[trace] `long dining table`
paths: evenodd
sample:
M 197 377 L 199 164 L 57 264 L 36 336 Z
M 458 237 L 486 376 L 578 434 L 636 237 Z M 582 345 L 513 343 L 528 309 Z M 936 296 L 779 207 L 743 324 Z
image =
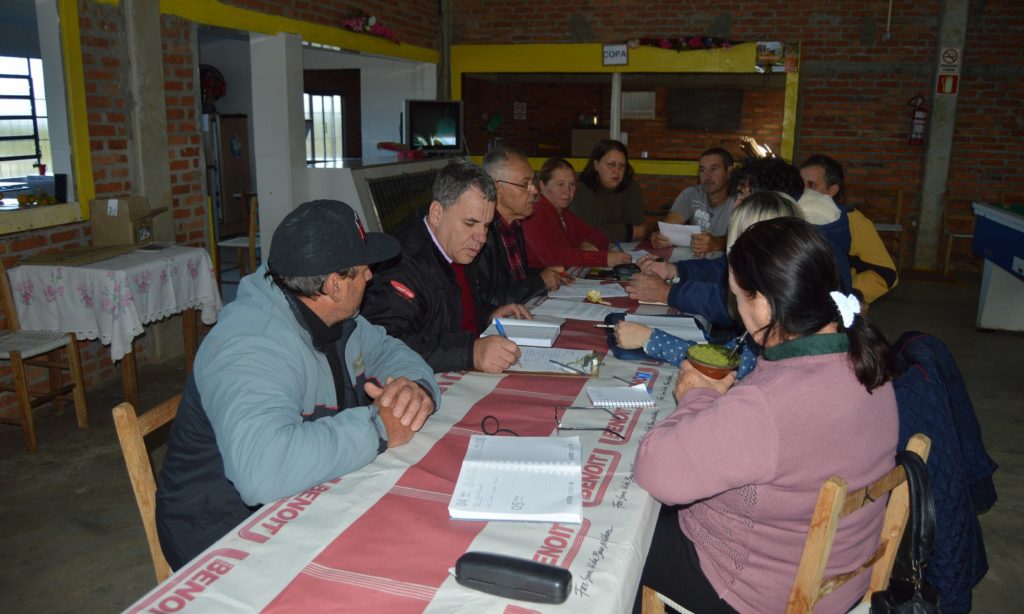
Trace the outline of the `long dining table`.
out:
M 631 608 L 660 505 L 634 482 L 633 463 L 640 438 L 672 409 L 676 366 L 618 360 L 609 353 L 605 332 L 589 321 L 566 320 L 555 347 L 605 352 L 597 377 L 522 374 L 442 373 L 435 375 L 442 391 L 440 407 L 408 444 L 389 450 L 362 469 L 265 506 L 129 608 L 128 612 L 283 612 L 306 611 L 369 612 L 500 612 L 521 614 L 531 612 L 625 612 Z M 582 523 L 451 520 L 447 509 L 471 435 L 482 433 L 483 418 L 494 417 L 502 427 L 524 436 L 557 436 L 556 414 L 562 406 L 589 404 L 586 388 L 595 385 L 625 385 L 615 378 L 645 379 L 656 404 L 646 408 L 615 407 L 597 431 L 572 431 L 582 439 Z M 497 552 L 564 567 L 573 574 L 572 590 L 568 600 L 558 606 L 501 598 L 461 586 L 451 574 L 457 559 L 467 551 Z M 629 299 L 611 299 L 620 308 L 635 307 Z

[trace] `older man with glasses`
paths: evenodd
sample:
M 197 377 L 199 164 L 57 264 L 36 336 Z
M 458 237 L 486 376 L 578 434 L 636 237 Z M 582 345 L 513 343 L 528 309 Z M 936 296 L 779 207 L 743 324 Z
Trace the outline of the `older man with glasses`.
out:
M 559 266 L 536 269 L 528 269 L 526 245 L 521 222 L 533 213 L 534 204 L 539 194 L 539 187 L 525 155 L 516 149 L 504 146 L 492 150 L 484 157 L 483 168 L 494 180 L 497 190 L 496 214 L 491 224 L 487 239 L 476 263 L 478 290 L 482 299 L 492 304 L 523 303 L 550 290 L 556 290 L 565 280 L 564 267 Z

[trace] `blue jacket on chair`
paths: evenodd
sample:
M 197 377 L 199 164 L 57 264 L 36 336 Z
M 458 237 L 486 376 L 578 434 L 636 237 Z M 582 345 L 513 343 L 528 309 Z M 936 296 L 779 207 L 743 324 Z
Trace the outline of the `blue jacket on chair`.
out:
M 932 447 L 927 464 L 931 477 L 936 513 L 936 533 L 934 549 L 924 577 L 940 591 L 940 604 L 944 613 L 969 612 L 971 608 L 971 590 L 987 572 L 988 566 L 981 528 L 977 514 L 990 508 L 997 499 L 992 477 L 997 465 L 984 449 L 979 425 L 963 379 L 952 355 L 942 341 L 928 334 L 912 331 L 903 334 L 894 346 L 901 372 L 894 381 L 900 419 L 899 449 L 903 449 L 913 433 L 923 433 L 931 439 Z

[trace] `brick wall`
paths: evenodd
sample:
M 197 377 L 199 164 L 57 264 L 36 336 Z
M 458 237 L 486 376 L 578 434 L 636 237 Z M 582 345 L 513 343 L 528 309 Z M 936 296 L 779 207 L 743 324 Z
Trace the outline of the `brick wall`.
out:
M 912 112 L 906 101 L 919 94 L 931 99 L 941 3 L 893 3 L 890 40 L 883 40 L 889 3 L 884 0 L 826 4 L 809 0 L 699 3 L 654 3 L 643 0 L 591 3 L 585 7 L 571 0 L 551 0 L 542 6 L 523 0 L 507 0 L 499 13 L 485 0 L 456 0 L 454 42 L 463 44 L 520 43 L 621 42 L 636 37 L 673 37 L 703 34 L 745 41 L 769 40 L 800 41 L 802 61 L 796 159 L 815 153 L 828 153 L 846 165 L 850 202 L 860 203 L 867 189 L 904 190 L 903 222 L 908 227 L 917 214 L 925 147 L 907 144 Z M 1024 201 L 1024 177 L 1017 171 L 1024 163 L 1024 151 L 1018 144 L 1024 130 L 1024 114 L 1020 113 L 1024 82 L 1024 16 L 1015 0 L 992 0 L 971 4 L 947 193 L 997 201 L 1009 193 Z M 894 205 L 881 206 L 876 215 L 885 220 L 895 216 Z M 630 135 L 631 152 L 636 152 L 637 127 L 622 125 Z M 573 100 L 568 96 L 552 94 L 552 99 Z M 664 184 L 641 177 L 641 183 Z M 954 198 L 962 209 L 968 201 Z M 912 240 L 902 251 L 912 253 Z
M 593 110 L 597 111 L 601 125 L 607 125 L 610 114 L 611 89 L 609 84 L 567 83 L 541 78 L 529 82 L 495 79 L 463 78 L 464 120 L 466 136 L 471 153 L 483 153 L 490 138 L 501 137 L 504 142 L 537 157 L 571 156 L 571 129 L 579 124 L 580 114 L 589 118 Z M 782 113 L 785 93 L 781 87 L 749 89 L 744 92 L 740 129 L 736 133 L 669 128 L 668 116 L 670 87 L 656 87 L 655 119 L 647 120 L 625 119 L 621 121 L 622 130 L 628 134 L 628 145 L 632 156 L 639 157 L 641 151 L 647 151 L 650 158 L 694 160 L 709 147 L 723 146 L 739 158 L 738 135 L 751 135 L 777 152 L 781 146 Z M 514 119 L 514 102 L 526 103 L 527 113 L 525 121 Z M 495 113 L 501 114 L 502 121 L 494 131 L 488 131 L 486 127 Z
M 204 247 L 207 217 L 203 183 L 205 179 L 201 155 L 202 141 L 197 116 L 197 85 L 194 71 L 197 60 L 193 55 L 192 31 L 189 22 L 176 17 L 161 16 L 162 47 L 164 64 L 164 82 L 169 152 L 169 169 L 171 180 L 172 210 L 176 243 Z

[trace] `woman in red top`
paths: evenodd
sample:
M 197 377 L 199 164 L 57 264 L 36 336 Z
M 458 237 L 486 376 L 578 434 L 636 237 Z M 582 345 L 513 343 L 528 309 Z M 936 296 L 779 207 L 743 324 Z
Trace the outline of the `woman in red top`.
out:
M 576 189 L 576 177 L 573 167 L 563 158 L 551 158 L 545 162 L 539 173 L 541 193 L 535 204 L 533 214 L 522 223 L 527 249 L 529 267 L 536 268 L 551 266 L 612 266 L 631 262 L 630 256 L 624 252 L 608 250 L 609 241 L 602 231 L 585 223 L 568 208 L 573 199 Z

